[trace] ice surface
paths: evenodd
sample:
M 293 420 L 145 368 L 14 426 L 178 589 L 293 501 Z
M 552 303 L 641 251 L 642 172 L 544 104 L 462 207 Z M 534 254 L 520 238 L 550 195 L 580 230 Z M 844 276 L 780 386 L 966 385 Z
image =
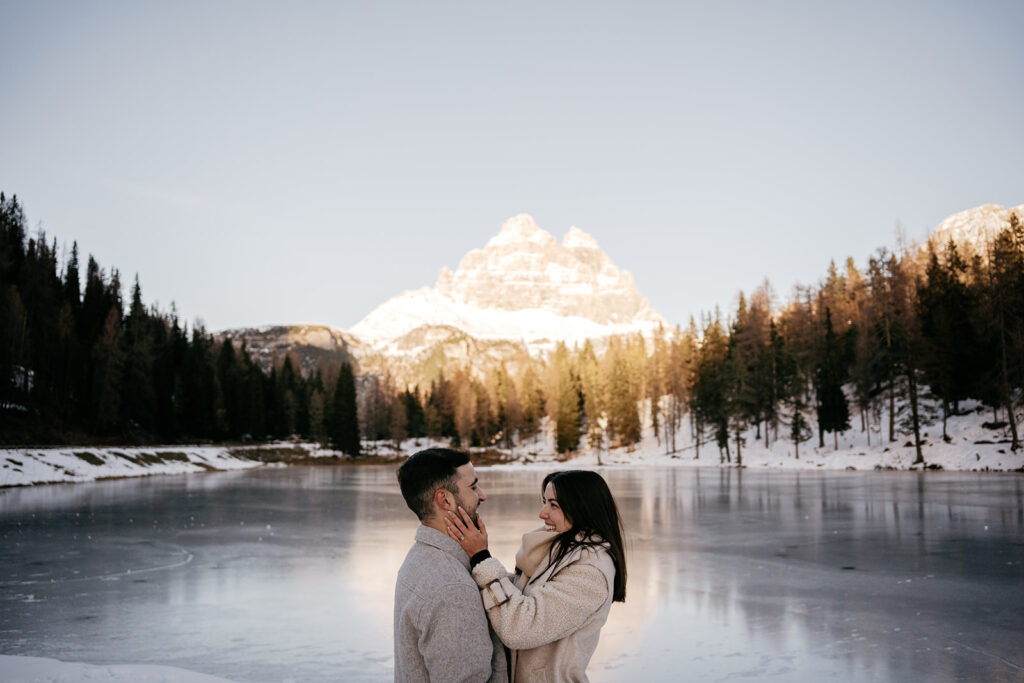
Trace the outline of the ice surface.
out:
M 64 662 L 52 659 L 32 657 L 19 657 L 0 655 L 0 677 L 6 683 L 75 683 L 83 680 L 92 683 L 225 683 L 226 679 L 171 667 L 148 665 L 94 665 Z
M 629 571 L 627 603 L 614 605 L 589 671 L 591 681 L 661 680 L 895 681 L 1018 680 L 1022 672 L 1019 644 L 1024 625 L 1024 508 L 1024 478 L 1014 475 L 931 472 L 811 472 L 659 467 L 630 469 L 601 468 L 620 502 L 627 528 Z M 3 490 L 0 500 L 0 653 L 106 666 L 116 664 L 169 666 L 241 681 L 386 681 L 392 677 L 391 607 L 394 578 L 417 525 L 398 494 L 392 467 L 308 468 L 292 467 Z M 537 524 L 540 471 L 482 469 L 479 477 L 488 499 L 483 506 L 495 555 L 510 563 L 522 532 Z

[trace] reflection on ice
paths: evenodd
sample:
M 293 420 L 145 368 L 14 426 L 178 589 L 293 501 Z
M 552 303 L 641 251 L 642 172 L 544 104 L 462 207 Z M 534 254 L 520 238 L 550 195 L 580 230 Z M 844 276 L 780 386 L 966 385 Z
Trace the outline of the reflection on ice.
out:
M 675 469 L 603 471 L 620 503 L 627 527 L 630 579 L 626 604 L 614 606 L 591 666 L 592 680 L 714 680 L 743 677 L 760 680 L 815 681 L 827 678 L 855 681 L 952 680 L 959 676 L 1008 681 L 1021 675 L 1017 643 L 1023 627 L 1024 511 L 1020 477 L 959 474 L 769 472 Z M 125 662 L 170 665 L 239 680 L 388 680 L 391 675 L 391 612 L 394 578 L 417 524 L 400 499 L 391 467 L 279 469 L 0 491 L 0 648 L 5 653 L 98 663 Z M 483 507 L 495 554 L 510 563 L 523 531 L 537 525 L 540 472 L 480 470 L 488 500 Z

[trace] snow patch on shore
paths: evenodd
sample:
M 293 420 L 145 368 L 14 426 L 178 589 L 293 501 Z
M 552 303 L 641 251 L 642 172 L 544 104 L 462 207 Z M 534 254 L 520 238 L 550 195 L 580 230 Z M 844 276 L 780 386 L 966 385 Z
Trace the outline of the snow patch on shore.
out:
M 260 451 L 271 451 L 277 449 L 300 449 L 308 458 L 339 456 L 338 452 L 321 448 L 316 444 L 272 443 L 257 446 L 237 447 L 215 446 L 111 447 L 75 447 L 0 449 L 0 487 L 50 483 L 67 483 L 93 481 L 100 479 L 248 469 L 267 465 L 267 458 L 260 458 Z
M 835 441 L 832 434 L 825 434 L 825 447 L 818 447 L 817 433 L 799 445 L 799 458 L 793 443 L 780 426 L 779 439 L 773 433 L 766 447 L 763 423 L 760 432 L 753 426 L 742 432 L 741 464 L 746 467 L 794 470 L 921 470 L 922 464 L 915 465 L 916 453 L 912 437 L 897 431 L 895 441 L 888 441 L 888 419 L 884 418 L 865 432 L 858 426 L 842 432 Z M 677 451 L 669 453 L 665 445 L 663 430 L 660 438 L 654 434 L 648 406 L 645 411 L 643 437 L 639 443 L 623 448 L 591 448 L 583 437 L 581 448 L 565 457 L 555 453 L 553 430 L 547 425 L 536 438 L 514 449 L 515 460 L 490 466 L 496 469 L 536 468 L 542 469 L 608 466 L 626 467 L 647 466 L 735 466 L 737 462 L 735 434 L 730 435 L 728 460 L 712 438 L 705 435 L 698 450 L 687 418 L 676 435 Z M 1024 449 L 1015 453 L 1011 450 L 1009 427 L 992 428 L 992 412 L 974 400 L 961 403 L 961 414 L 949 416 L 946 431 L 950 441 L 943 440 L 941 418 L 921 427 L 924 468 L 952 471 L 1002 472 L 1021 471 L 1024 466 Z M 922 398 L 922 408 L 930 408 L 933 415 L 938 411 Z

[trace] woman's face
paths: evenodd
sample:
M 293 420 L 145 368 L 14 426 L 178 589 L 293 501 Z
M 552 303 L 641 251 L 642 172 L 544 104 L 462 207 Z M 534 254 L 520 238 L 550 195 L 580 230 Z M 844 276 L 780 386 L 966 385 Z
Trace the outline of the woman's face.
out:
M 549 482 L 545 488 L 542 497 L 543 506 L 539 515 L 540 519 L 544 521 L 547 528 L 552 531 L 560 533 L 571 529 L 572 525 L 571 521 L 564 513 L 558 500 L 553 484 Z

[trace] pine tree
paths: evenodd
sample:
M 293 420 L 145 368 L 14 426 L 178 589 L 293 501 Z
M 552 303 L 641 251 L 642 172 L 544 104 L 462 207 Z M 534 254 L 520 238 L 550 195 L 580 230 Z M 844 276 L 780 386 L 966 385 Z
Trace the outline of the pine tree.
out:
M 850 429 L 848 404 L 842 388 L 846 378 L 846 371 L 841 344 L 833 329 L 831 310 L 826 308 L 826 318 L 822 357 L 816 370 L 814 383 L 817 397 L 817 416 L 820 432 L 830 432 L 834 434 L 835 450 L 838 450 L 838 432 Z
M 699 424 L 710 426 L 720 450 L 720 461 L 731 461 L 728 445 L 730 412 L 729 399 L 731 384 L 729 364 L 729 340 L 722 326 L 720 317 L 717 311 L 714 317 L 705 321 L 703 336 L 697 354 L 694 372 L 694 380 L 691 398 L 691 407 Z
M 502 436 L 504 447 L 510 449 L 515 445 L 516 439 L 522 427 L 522 411 L 515 383 L 510 375 L 504 362 L 493 373 L 493 381 L 497 404 L 496 417 L 498 429 Z
M 662 421 L 666 444 L 666 452 L 671 454 L 678 451 L 676 436 L 681 426 L 689 393 L 692 366 L 695 350 L 695 341 L 692 331 L 684 334 L 677 326 L 670 341 L 665 372 L 665 390 L 664 417 Z
M 943 437 L 948 443 L 947 420 L 951 412 L 958 412 L 958 403 L 969 396 L 974 377 L 981 372 L 977 359 L 980 353 L 973 324 L 970 319 L 971 304 L 968 289 L 962 278 L 968 268 L 960 257 L 955 244 L 951 239 L 946 246 L 944 258 L 941 262 L 933 246 L 929 245 L 928 262 L 924 280 L 918 283 L 918 308 L 923 346 L 922 367 L 925 379 L 932 390 L 942 401 L 943 413 Z
M 455 434 L 454 442 L 456 446 L 469 446 L 473 444 L 473 436 L 475 416 L 475 397 L 470 376 L 467 368 L 460 368 L 454 374 L 451 382 L 452 388 L 451 396 L 453 401 Z
M 156 426 L 156 397 L 153 385 L 153 350 L 150 320 L 142 300 L 140 283 L 137 275 L 132 290 L 129 312 L 124 321 L 122 341 L 123 369 L 121 392 L 124 401 L 125 417 L 137 427 L 147 432 L 153 431 Z
M 1024 352 L 1024 256 L 1024 229 L 1015 213 L 1011 215 L 1011 225 L 997 235 L 991 247 L 984 290 L 983 319 L 988 348 L 992 350 L 992 369 L 988 374 L 994 389 L 994 401 L 1005 409 L 1011 432 L 1011 450 L 1018 451 L 1020 444 L 1012 389 L 1020 386 Z
M 607 420 L 609 436 L 609 443 L 619 447 L 629 447 L 638 442 L 642 436 L 640 416 L 637 405 L 639 398 L 636 385 L 632 380 L 631 367 L 633 366 L 631 348 L 622 344 L 620 340 L 613 338 L 610 342 L 603 362 L 607 402 Z
M 546 401 L 537 369 L 534 363 L 528 363 L 517 378 L 517 394 L 520 398 L 520 402 L 522 413 L 522 419 L 521 438 L 525 439 L 532 438 L 538 433 Z
M 400 398 L 404 408 L 406 429 L 408 437 L 413 438 L 419 438 L 425 436 L 426 422 L 424 408 L 421 402 L 418 387 L 416 387 L 415 391 L 411 391 L 407 388 Z
M 472 435 L 471 440 L 473 445 L 478 446 L 491 445 L 496 429 L 496 422 L 492 409 L 491 399 L 489 393 L 482 383 L 474 379 L 471 384 L 474 405 Z
M 355 380 L 351 365 L 347 362 L 342 364 L 339 372 L 332 402 L 329 432 L 329 437 L 333 447 L 352 457 L 358 457 L 360 453 L 360 440 L 357 410 Z
M 587 340 L 579 355 L 578 363 L 580 379 L 580 388 L 583 395 L 583 417 L 588 447 L 595 452 L 599 463 L 601 458 L 600 454 L 605 445 L 605 427 L 607 399 L 606 390 L 599 362 L 591 341 Z
M 799 444 L 811 437 L 810 426 L 804 416 L 804 412 L 808 407 L 805 392 L 806 382 L 798 369 L 792 376 L 792 385 L 787 393 L 787 398 L 786 402 L 789 407 L 791 415 L 790 424 L 790 437 L 794 445 L 795 459 L 799 460 Z
M 557 452 L 565 454 L 578 448 L 581 433 L 580 424 L 579 395 L 576 378 L 571 367 L 569 353 L 564 343 L 560 341 L 548 363 L 548 381 L 546 394 L 548 398 L 547 413 L 554 427 L 555 445 Z

